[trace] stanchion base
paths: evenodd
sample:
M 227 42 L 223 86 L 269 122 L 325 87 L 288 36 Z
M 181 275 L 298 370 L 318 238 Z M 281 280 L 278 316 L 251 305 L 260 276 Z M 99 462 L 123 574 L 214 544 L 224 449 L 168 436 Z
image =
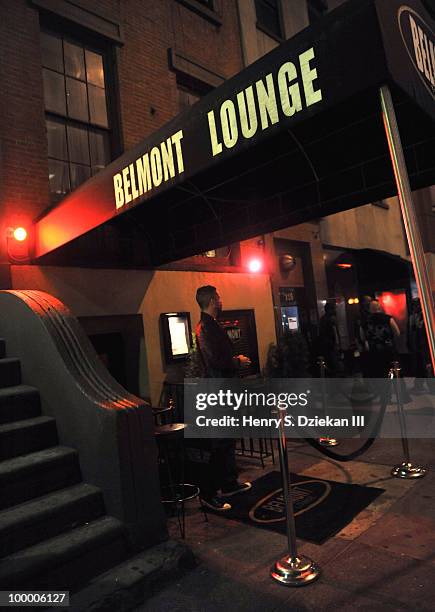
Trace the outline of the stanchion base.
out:
M 290 556 L 286 554 L 286 556 L 277 561 L 271 569 L 271 577 L 282 584 L 288 586 L 304 586 L 309 584 L 316 580 L 320 575 L 321 571 L 319 567 L 309 558 L 301 556 L 292 560 Z
M 404 462 L 393 467 L 391 472 L 392 476 L 399 478 L 407 479 L 420 478 L 426 476 L 427 469 L 419 466 L 414 466 L 410 463 Z
M 327 447 L 330 446 L 332 447 L 337 446 L 339 445 L 339 441 L 337 439 L 328 437 L 320 437 L 318 441 L 320 445 Z

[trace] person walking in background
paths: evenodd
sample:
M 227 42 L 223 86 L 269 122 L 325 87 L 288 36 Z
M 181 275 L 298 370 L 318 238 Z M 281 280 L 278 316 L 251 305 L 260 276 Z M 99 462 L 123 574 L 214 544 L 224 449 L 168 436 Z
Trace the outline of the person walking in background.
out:
M 378 300 L 374 299 L 370 303 L 370 313 L 367 319 L 366 330 L 366 337 L 369 353 L 369 362 L 368 373 L 371 378 L 385 378 L 388 374 L 392 362 L 398 359 L 398 355 L 395 344 L 395 338 L 400 337 L 400 331 L 398 326 L 393 317 L 383 312 L 381 305 Z
M 324 357 L 326 365 L 326 375 L 329 377 L 338 377 L 342 373 L 341 348 L 340 338 L 337 325 L 336 310 L 336 304 L 328 302 L 324 308 L 325 313 L 321 318 L 319 324 L 319 347 L 318 351 L 320 355 Z
M 357 349 L 359 353 L 361 370 L 363 377 L 368 377 L 369 365 L 369 351 L 367 337 L 367 325 L 370 314 L 370 304 L 372 300 L 372 297 L 368 295 L 364 295 L 361 299 L 359 316 L 355 322 L 355 340 Z
M 412 361 L 414 365 L 414 372 L 415 378 L 414 385 L 410 392 L 416 394 L 421 394 L 425 392 L 424 383 L 428 384 L 427 377 L 430 370 L 430 354 L 421 306 L 419 298 L 415 298 L 412 303 L 412 312 L 409 318 L 409 349 L 412 356 Z

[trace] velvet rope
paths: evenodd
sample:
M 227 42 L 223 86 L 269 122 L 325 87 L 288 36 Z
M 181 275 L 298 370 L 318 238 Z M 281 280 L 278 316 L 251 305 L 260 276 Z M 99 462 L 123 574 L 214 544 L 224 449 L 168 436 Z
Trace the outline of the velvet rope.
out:
M 320 444 L 316 439 L 302 437 L 308 444 L 326 456 L 340 462 L 348 462 L 360 456 L 368 450 L 373 444 L 377 438 L 384 418 L 390 395 L 389 393 L 384 393 L 383 395 L 381 407 L 379 414 L 369 438 L 364 443 L 361 447 L 348 454 L 341 454 L 334 452 Z

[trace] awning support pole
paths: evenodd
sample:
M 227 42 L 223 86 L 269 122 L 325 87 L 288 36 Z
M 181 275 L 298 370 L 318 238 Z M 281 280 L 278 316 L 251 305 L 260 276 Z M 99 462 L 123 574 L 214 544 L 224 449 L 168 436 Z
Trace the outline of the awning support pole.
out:
M 396 182 L 399 199 L 412 261 L 426 329 L 431 357 L 433 372 L 435 376 L 435 315 L 426 261 L 411 192 L 408 174 L 406 166 L 394 107 L 390 90 L 386 84 L 380 87 L 380 96 L 383 120 Z

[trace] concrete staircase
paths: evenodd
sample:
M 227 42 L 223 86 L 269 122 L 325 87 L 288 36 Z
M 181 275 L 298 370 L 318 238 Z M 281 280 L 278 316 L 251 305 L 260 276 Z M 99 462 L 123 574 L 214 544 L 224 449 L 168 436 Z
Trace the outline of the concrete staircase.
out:
M 77 452 L 71 448 L 59 446 L 55 419 L 41 415 L 38 389 L 21 384 L 20 360 L 5 357 L 5 343 L 0 338 L 0 590 L 13 589 L 61 589 L 73 591 L 88 583 L 93 578 L 127 559 L 129 552 L 125 528 L 121 522 L 105 514 L 102 492 L 98 488 L 82 482 Z

